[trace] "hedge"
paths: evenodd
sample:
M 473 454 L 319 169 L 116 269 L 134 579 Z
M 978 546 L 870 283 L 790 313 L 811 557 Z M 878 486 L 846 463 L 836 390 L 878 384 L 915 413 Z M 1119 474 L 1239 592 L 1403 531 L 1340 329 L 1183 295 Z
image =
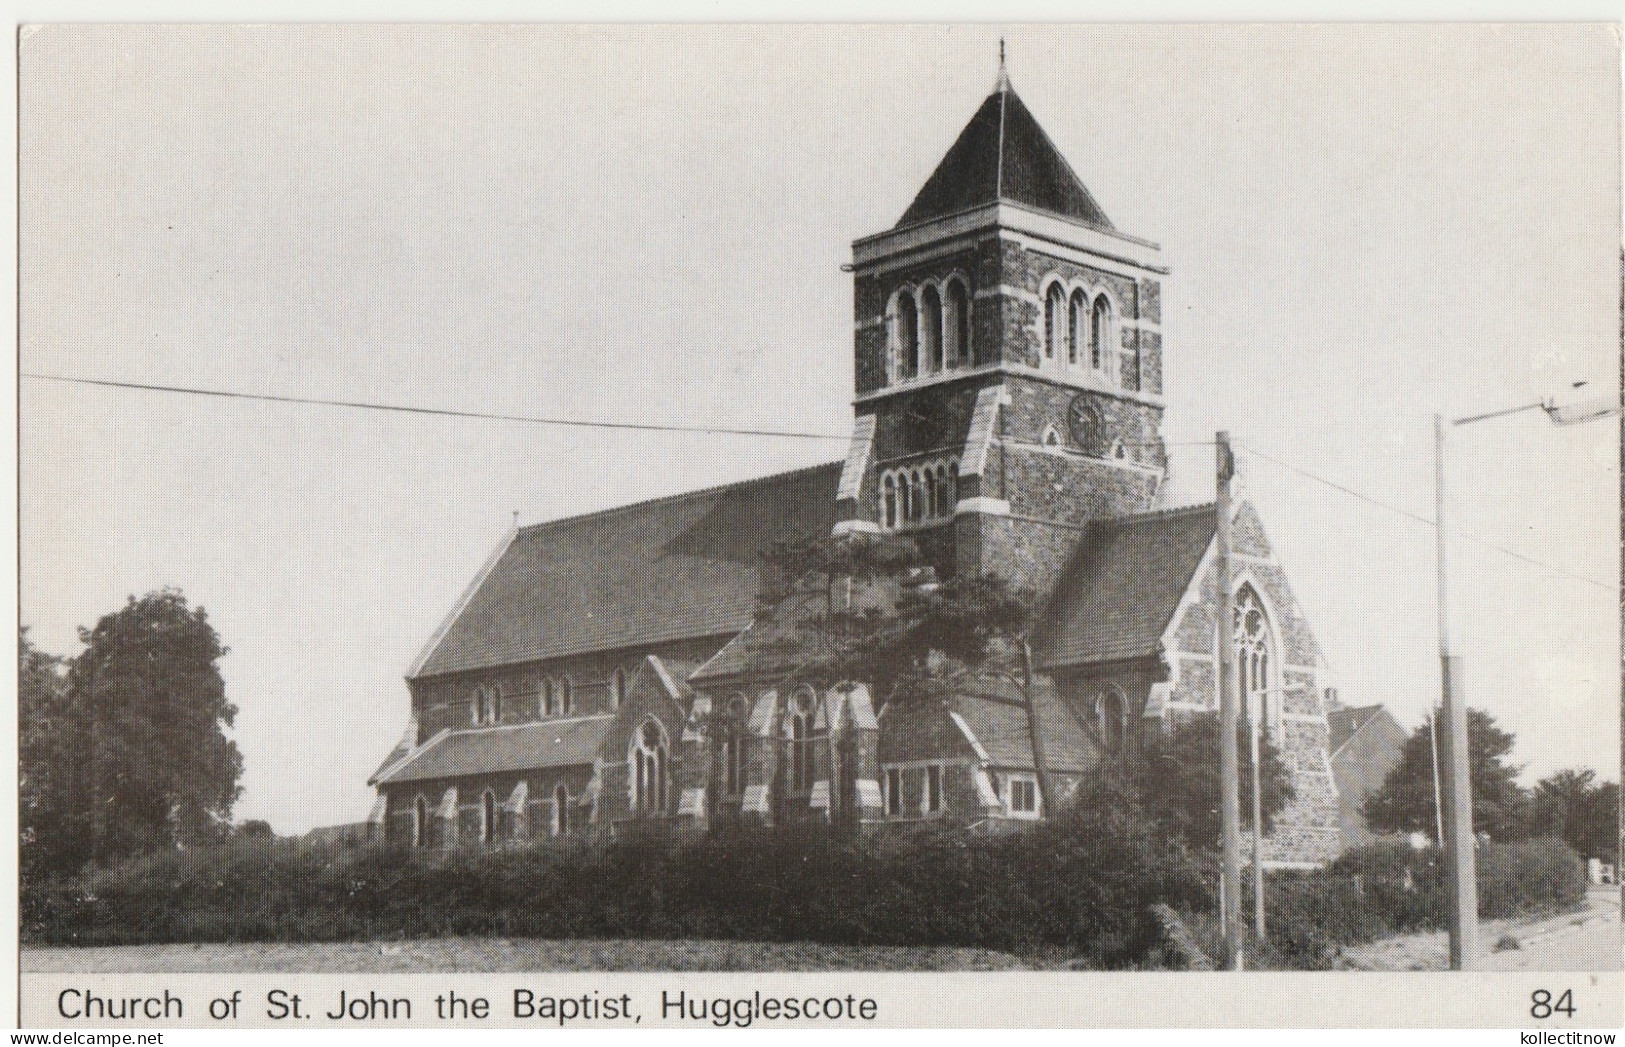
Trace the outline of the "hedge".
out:
M 488 935 L 548 938 L 681 938 L 982 947 L 1028 955 L 1058 949 L 1092 967 L 1155 965 L 1165 942 L 1152 906 L 1161 901 L 1196 909 L 1207 903 L 1207 889 L 1186 856 L 1148 834 L 1104 835 L 1065 817 L 1017 832 L 976 834 L 949 827 L 870 835 L 815 828 L 630 836 L 603 843 L 551 841 L 520 848 L 431 854 L 373 846 L 344 851 L 306 848 L 287 841 L 240 839 L 214 849 L 156 854 L 70 883 L 27 885 L 23 899 L 23 934 L 32 943 L 89 945 L 182 942 L 310 941 Z
M 1448 923 L 1448 885 L 1441 851 L 1432 847 L 1416 850 L 1403 841 L 1387 841 L 1348 852 L 1322 871 L 1269 873 L 1266 903 L 1268 943 L 1254 943 L 1268 965 L 1292 969 L 1324 969 L 1333 966 L 1340 946 L 1360 944 L 1390 935 L 1443 929 Z M 1547 914 L 1572 910 L 1583 902 L 1586 889 L 1585 871 L 1579 858 L 1562 840 L 1548 839 L 1481 845 L 1477 853 L 1478 908 L 1481 919 Z M 1251 893 L 1243 894 L 1250 914 Z

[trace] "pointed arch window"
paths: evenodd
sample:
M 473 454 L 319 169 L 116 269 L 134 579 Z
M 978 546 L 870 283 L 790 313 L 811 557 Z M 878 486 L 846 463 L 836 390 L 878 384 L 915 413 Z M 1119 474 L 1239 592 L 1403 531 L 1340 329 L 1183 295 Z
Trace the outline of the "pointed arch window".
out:
M 1238 687 L 1247 714 L 1255 725 L 1265 727 L 1272 725 L 1280 716 L 1272 700 L 1271 674 L 1274 670 L 1272 654 L 1272 637 L 1268 618 L 1262 601 L 1251 584 L 1244 583 L 1238 591 L 1234 603 L 1234 633 Z
M 898 355 L 898 373 L 901 378 L 913 378 L 918 370 L 919 331 L 918 326 L 918 310 L 911 292 L 906 289 L 898 295 L 896 310 L 896 324 Z
M 666 732 L 659 722 L 648 718 L 634 735 L 630 757 L 633 789 L 632 804 L 634 811 L 650 814 L 664 813 L 667 805 L 669 749 Z
M 1109 301 L 1103 293 L 1095 299 L 1091 313 L 1091 322 L 1089 335 L 1090 359 L 1090 366 L 1097 371 L 1106 370 L 1109 355 L 1115 348 L 1112 344 L 1112 322 L 1111 306 Z
M 624 700 L 626 695 L 627 676 L 623 669 L 617 668 L 613 674 L 612 683 L 612 710 L 618 709 Z
M 948 282 L 946 296 L 946 334 L 948 345 L 945 355 L 948 368 L 970 364 L 972 357 L 970 349 L 970 299 L 964 283 L 957 279 Z
M 921 369 L 924 373 L 940 372 L 944 367 L 943 307 L 941 295 L 935 286 L 927 285 L 922 293 L 920 309 Z
M 1114 686 L 1096 697 L 1095 712 L 1103 745 L 1107 752 L 1117 752 L 1122 749 L 1127 736 L 1128 726 L 1128 704 L 1123 692 Z
M 736 693 L 729 698 L 723 708 L 722 726 L 723 742 L 721 755 L 723 788 L 724 795 L 736 796 L 743 792 L 746 785 L 747 762 L 746 758 L 747 720 L 749 709 L 749 701 L 743 693 Z
M 1081 348 L 1089 344 L 1089 321 L 1090 311 L 1088 297 L 1081 288 L 1073 291 L 1069 302 L 1067 360 L 1068 366 L 1078 366 Z
M 427 846 L 428 832 L 428 809 L 426 800 L 421 794 L 416 797 L 413 810 L 412 843 L 413 847 L 421 848 Z
M 550 717 L 556 715 L 556 690 L 554 682 L 551 678 L 544 678 L 542 682 L 541 695 L 539 701 L 539 714 Z
M 895 529 L 898 525 L 898 493 L 895 475 L 888 473 L 884 478 L 882 484 L 882 524 L 887 529 Z
M 1046 296 L 1044 357 L 1048 361 L 1055 361 L 1063 356 L 1062 344 L 1066 337 L 1067 311 L 1065 292 L 1058 282 L 1050 286 Z
M 573 699 L 573 687 L 570 677 L 565 676 L 560 679 L 559 690 L 559 700 L 560 716 L 571 716 L 574 710 Z
M 731 796 L 737 795 L 743 790 L 745 779 L 744 741 L 741 731 L 738 727 L 729 727 L 725 736 L 722 755 L 724 778 L 724 794 Z
M 481 842 L 487 844 L 495 840 L 497 832 L 497 823 L 496 802 L 494 793 L 488 789 L 482 793 L 480 810 L 481 816 Z
M 797 692 L 788 711 L 786 730 L 790 751 L 790 792 L 795 793 L 810 792 L 815 776 L 815 743 L 813 734 L 816 697 L 811 688 L 804 688 Z
M 569 835 L 569 805 L 570 799 L 568 788 L 561 782 L 556 787 L 553 793 L 553 806 L 551 832 L 554 837 Z
M 483 686 L 476 691 L 471 707 L 471 721 L 475 726 L 488 725 L 498 722 L 500 715 L 500 692 Z

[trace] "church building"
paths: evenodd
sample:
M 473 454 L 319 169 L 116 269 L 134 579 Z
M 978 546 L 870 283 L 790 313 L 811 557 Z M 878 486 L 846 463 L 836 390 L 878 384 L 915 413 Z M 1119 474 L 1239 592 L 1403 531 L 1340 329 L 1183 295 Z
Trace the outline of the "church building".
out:
M 1049 770 L 1056 800 L 1170 719 L 1218 709 L 1214 504 L 1164 507 L 1163 285 L 1170 275 L 1157 245 L 1116 228 L 1000 71 L 999 80 L 894 227 L 853 243 L 855 404 L 850 446 L 843 461 L 511 530 L 408 670 L 409 730 L 369 781 L 379 790 L 373 820 L 388 840 L 407 847 L 446 848 L 619 830 L 642 823 L 697 830 L 729 820 L 849 819 L 875 828 L 942 819 L 979 832 L 1046 817 L 1033 742 Z M 937 578 L 994 573 L 1041 594 L 1031 701 L 1017 679 L 977 674 L 938 704 L 892 703 L 861 680 L 820 691 L 750 656 L 762 553 L 779 539 L 889 532 L 914 538 Z M 1292 774 L 1296 794 L 1264 845 L 1271 866 L 1320 865 L 1340 851 L 1338 791 L 1330 761 L 1326 663 L 1253 507 L 1243 499 L 1234 504 L 1232 564 L 1239 690 Z

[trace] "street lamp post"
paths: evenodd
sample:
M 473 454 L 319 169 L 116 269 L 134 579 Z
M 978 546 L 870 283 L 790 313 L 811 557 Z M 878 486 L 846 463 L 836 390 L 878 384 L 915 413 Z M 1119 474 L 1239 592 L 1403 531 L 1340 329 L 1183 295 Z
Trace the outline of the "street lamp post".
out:
M 1476 860 L 1472 822 L 1466 715 L 1461 696 L 1463 680 L 1459 662 L 1452 649 L 1448 625 L 1447 594 L 1447 549 L 1445 519 L 1444 461 L 1446 421 L 1442 415 L 1435 414 L 1436 459 L 1436 538 L 1438 631 L 1444 728 L 1441 747 L 1446 769 L 1443 785 L 1446 858 L 1450 884 L 1449 939 L 1450 967 L 1456 970 L 1473 969 L 1477 954 Z
M 1442 833 L 1450 885 L 1449 938 L 1450 967 L 1456 970 L 1469 970 L 1476 966 L 1478 942 L 1475 839 L 1473 830 L 1467 723 L 1463 667 L 1451 644 L 1447 598 L 1447 556 L 1445 504 L 1445 439 L 1448 428 L 1537 409 L 1545 411 L 1554 424 L 1568 425 L 1620 414 L 1620 401 L 1602 398 L 1562 406 L 1551 398 L 1533 403 L 1451 420 L 1435 414 L 1435 437 L 1437 604 L 1443 731 L 1438 743 L 1445 770 L 1443 776 Z

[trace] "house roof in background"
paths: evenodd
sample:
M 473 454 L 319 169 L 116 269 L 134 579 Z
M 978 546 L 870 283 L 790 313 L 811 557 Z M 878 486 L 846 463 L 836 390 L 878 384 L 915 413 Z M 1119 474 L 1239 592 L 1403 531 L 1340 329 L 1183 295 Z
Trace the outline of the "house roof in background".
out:
M 601 650 L 735 633 L 750 624 L 758 591 L 758 557 L 772 542 L 798 535 L 828 534 L 834 525 L 840 462 L 823 465 L 522 528 L 514 533 L 411 676 L 419 678 Z
M 1354 707 L 1342 706 L 1328 711 L 1327 717 L 1330 736 L 1329 753 L 1335 754 L 1374 717 L 1386 710 L 1381 704 Z

